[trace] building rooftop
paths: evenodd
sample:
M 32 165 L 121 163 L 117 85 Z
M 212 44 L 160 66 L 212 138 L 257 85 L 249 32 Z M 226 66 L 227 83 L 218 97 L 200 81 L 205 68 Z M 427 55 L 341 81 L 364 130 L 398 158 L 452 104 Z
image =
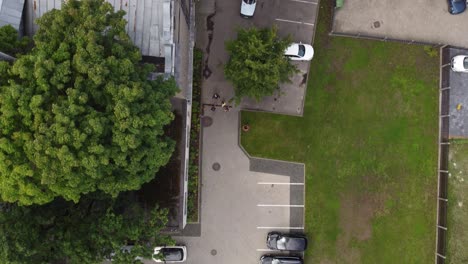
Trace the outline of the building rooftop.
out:
M 21 31 L 20 27 L 22 15 L 24 4 L 24 0 L 0 0 L 0 27 L 7 25 L 10 25 L 14 27 L 17 31 Z

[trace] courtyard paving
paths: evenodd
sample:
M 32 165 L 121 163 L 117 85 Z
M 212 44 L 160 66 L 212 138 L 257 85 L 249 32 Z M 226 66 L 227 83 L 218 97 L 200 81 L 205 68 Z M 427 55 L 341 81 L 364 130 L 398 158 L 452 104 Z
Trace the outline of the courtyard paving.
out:
M 400 0 L 386 1 L 364 0 L 346 0 L 342 8 L 336 9 L 333 27 L 333 31 L 338 33 L 359 34 L 384 38 L 389 38 L 438 44 L 448 44 L 461 47 L 468 47 L 468 38 L 460 36 L 468 36 L 468 11 L 458 15 L 452 15 L 448 13 L 448 5 L 447 1 L 439 1 L 433 0 L 425 1 L 421 0 L 413 1 Z
M 241 109 L 252 109 L 292 115 L 302 115 L 309 64 L 304 62 L 297 63 L 300 72 L 291 79 L 292 83 L 281 86 L 281 96 L 268 97 L 260 103 L 245 100 L 238 106 L 230 104 L 230 111 L 226 112 L 220 107 L 221 101 L 229 101 L 234 95 L 233 86 L 224 79 L 223 66 L 229 59 L 225 47 L 225 42 L 236 38 L 236 27 L 269 27 L 277 24 L 279 36 L 291 35 L 293 42 L 311 43 L 315 25 L 315 17 L 317 10 L 317 0 L 258 1 L 256 13 L 253 19 L 244 19 L 240 17 L 240 1 L 216 0 L 205 0 L 197 3 L 197 46 L 204 51 L 203 87 L 202 96 L 203 118 L 211 119 L 210 125 L 202 128 L 202 150 L 200 223 L 190 224 L 181 236 L 174 237 L 178 243 L 186 245 L 188 249 L 187 264 L 220 264 L 257 263 L 261 255 L 276 253 L 266 248 L 266 236 L 269 231 L 295 232 L 304 233 L 304 165 L 300 164 L 249 157 L 239 146 L 239 118 Z M 220 94 L 220 99 L 212 99 L 214 93 Z M 214 112 L 210 109 L 212 105 L 217 105 Z

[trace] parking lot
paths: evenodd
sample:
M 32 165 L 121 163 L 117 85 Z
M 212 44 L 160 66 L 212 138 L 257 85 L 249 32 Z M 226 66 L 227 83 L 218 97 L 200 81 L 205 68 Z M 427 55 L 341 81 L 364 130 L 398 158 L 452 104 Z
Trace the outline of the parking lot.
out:
M 207 25 L 213 25 L 213 29 L 209 26 L 204 40 L 213 38 L 205 44 L 200 44 L 209 54 L 204 74 L 207 79 L 204 83 L 204 102 L 211 103 L 211 96 L 214 92 L 218 93 L 222 92 L 226 98 L 231 98 L 233 94 L 233 87 L 224 80 L 223 65 L 228 61 L 228 55 L 225 49 L 225 41 L 235 39 L 237 27 L 256 27 L 260 28 L 276 26 L 278 30 L 278 35 L 282 37 L 290 36 L 292 41 L 311 44 L 314 31 L 318 5 L 318 0 L 258 0 L 254 17 L 250 19 L 240 17 L 240 10 L 241 0 L 232 1 L 222 0 L 217 0 L 215 12 L 212 17 L 208 17 Z M 259 103 L 249 99 L 244 99 L 241 105 L 243 109 L 250 109 L 294 115 L 302 115 L 308 76 L 309 62 L 293 62 L 300 71 L 291 78 L 292 83 L 281 84 L 279 93 L 274 96 L 267 97 Z
M 258 263 L 259 258 L 265 254 L 285 254 L 269 250 L 266 245 L 266 237 L 268 232 L 272 231 L 304 233 L 304 164 L 249 158 L 238 145 L 238 123 L 239 113 L 235 110 L 228 112 L 218 111 L 212 112 L 207 108 L 205 114 L 213 120 L 213 124 L 204 129 L 203 165 L 202 195 L 201 214 L 201 229 L 200 236 L 190 237 L 176 237 L 177 242 L 186 245 L 188 249 L 188 256 L 187 263 L 196 264 L 219 264 Z
M 444 68 L 448 75 L 447 83 L 442 85 L 449 93 L 449 114 L 450 118 L 449 123 L 449 136 L 452 138 L 468 138 L 468 90 L 466 89 L 468 86 L 468 73 L 462 72 L 455 72 L 449 69 L 450 65 L 446 65 Z M 457 55 L 468 55 L 468 50 L 455 48 L 450 48 L 448 56 L 444 59 L 450 63 L 451 58 Z
M 277 27 L 279 36 L 284 37 L 290 36 L 293 42 L 311 43 L 315 28 L 315 23 L 318 5 L 318 0 L 276 0 L 272 1 L 262 0 L 258 0 L 256 13 L 252 20 L 252 24 L 258 27 L 269 27 L 273 25 Z M 242 104 L 243 108 L 251 109 L 295 115 L 302 115 L 303 111 L 303 105 L 307 85 L 307 74 L 309 70 L 309 62 L 295 62 L 295 64 L 300 71 L 291 78 L 292 83 L 282 84 L 278 95 L 265 98 L 262 102 L 258 103 L 253 100 L 245 99 Z
M 415 41 L 439 44 L 448 44 L 461 47 L 468 47 L 468 38 L 462 36 L 468 35 L 468 10 L 461 14 L 455 15 L 449 14 L 447 1 L 432 0 L 424 1 L 407 1 L 403 0 L 385 1 L 355 0 L 344 1 L 344 6 L 336 10 L 333 31 L 339 33 L 358 34 L 403 40 Z

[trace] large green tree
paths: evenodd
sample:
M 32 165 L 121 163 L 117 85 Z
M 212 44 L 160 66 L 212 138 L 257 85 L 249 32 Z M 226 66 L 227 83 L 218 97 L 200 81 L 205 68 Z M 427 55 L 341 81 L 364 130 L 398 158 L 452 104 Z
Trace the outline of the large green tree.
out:
M 229 52 L 230 58 L 224 69 L 226 78 L 233 83 L 235 90 L 235 98 L 238 103 L 244 97 L 248 97 L 253 98 L 259 101 L 266 96 L 273 95 L 278 89 L 280 83 L 289 82 L 289 77 L 296 71 L 296 67 L 290 63 L 289 59 L 283 55 L 290 42 L 289 38 L 282 39 L 277 36 L 277 30 L 274 26 L 273 28 L 258 29 L 254 28 L 246 29 L 239 29 L 237 39 L 226 43 L 227 52 Z
M 151 180 L 159 168 L 168 162 L 174 147 L 174 142 L 163 135 L 163 127 L 173 120 L 169 98 L 174 95 L 177 89 L 174 80 L 159 79 L 152 81 L 147 79 L 152 67 L 141 63 L 141 54 L 131 41 L 125 31 L 124 12 L 115 12 L 110 4 L 101 0 L 65 1 L 61 10 L 52 10 L 37 20 L 40 29 L 34 37 L 35 46 L 30 53 L 20 57 L 9 70 L 9 83 L 0 88 L 0 199 L 25 205 L 47 203 L 60 196 L 68 200 L 78 201 L 81 195 L 99 190 L 115 197 L 121 191 L 139 189 L 142 184 Z
M 167 223 L 167 210 L 156 207 L 146 212 L 128 193 L 116 199 L 99 197 L 93 194 L 85 196 L 76 204 L 59 198 L 46 205 L 18 206 L 14 204 L 6 204 L 0 205 L 0 263 L 10 264 L 74 263 L 78 264 L 101 263 L 105 259 L 112 259 L 114 263 L 133 263 L 136 257 L 151 258 L 155 246 L 174 243 L 171 238 L 160 233 Z M 121 249 L 127 245 L 133 245 L 130 251 Z

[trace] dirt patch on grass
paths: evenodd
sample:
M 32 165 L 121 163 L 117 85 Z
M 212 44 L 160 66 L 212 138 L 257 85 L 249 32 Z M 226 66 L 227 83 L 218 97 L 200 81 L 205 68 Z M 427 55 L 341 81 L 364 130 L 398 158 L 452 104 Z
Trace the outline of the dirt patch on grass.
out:
M 382 211 L 384 207 L 385 198 L 385 194 L 361 193 L 349 193 L 341 196 L 340 221 L 340 225 L 341 233 L 337 240 L 336 245 L 337 254 L 340 259 L 340 263 L 361 263 L 361 254 L 360 250 L 357 246 L 358 242 L 366 241 L 372 237 L 372 219 Z

